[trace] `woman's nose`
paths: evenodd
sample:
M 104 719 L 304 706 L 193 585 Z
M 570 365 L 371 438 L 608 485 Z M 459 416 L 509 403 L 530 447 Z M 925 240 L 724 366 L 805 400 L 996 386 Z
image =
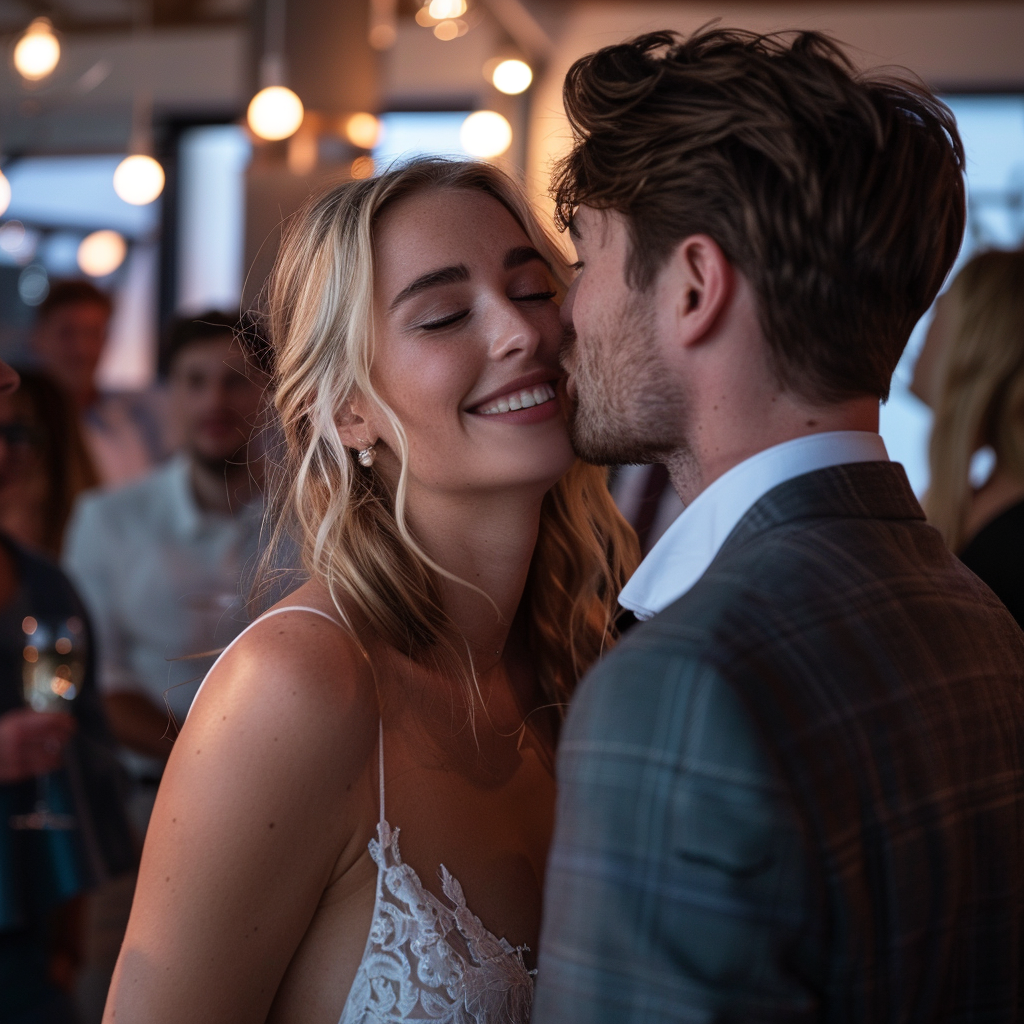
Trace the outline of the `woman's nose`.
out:
M 496 329 L 491 346 L 491 357 L 496 360 L 503 359 L 516 352 L 531 356 L 540 345 L 541 333 L 536 324 L 522 314 L 514 305 L 506 311 Z

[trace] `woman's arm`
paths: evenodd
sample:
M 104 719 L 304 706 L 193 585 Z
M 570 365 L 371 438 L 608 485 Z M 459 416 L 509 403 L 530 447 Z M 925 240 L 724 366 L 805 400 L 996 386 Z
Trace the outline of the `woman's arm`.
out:
M 135 900 L 103 1020 L 109 1024 L 177 1024 L 183 1021 L 250 1024 L 264 1020 L 286 969 L 309 924 L 327 882 L 354 862 L 363 849 L 360 810 L 366 787 L 353 784 L 367 777 L 377 739 L 377 709 L 373 686 L 367 684 L 365 663 L 352 656 L 349 640 L 335 625 L 308 614 L 294 613 L 271 617 L 246 635 L 212 672 L 174 747 L 161 786 L 146 841 Z

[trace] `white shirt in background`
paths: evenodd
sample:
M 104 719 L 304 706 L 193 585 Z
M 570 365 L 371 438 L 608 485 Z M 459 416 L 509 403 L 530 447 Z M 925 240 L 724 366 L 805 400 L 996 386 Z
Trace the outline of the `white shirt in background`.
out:
M 885 445 L 877 432 L 837 431 L 807 435 L 766 449 L 741 462 L 713 482 L 690 503 L 655 544 L 621 592 L 618 602 L 642 620 L 650 619 L 684 595 L 703 575 L 738 522 L 757 501 L 775 487 L 800 475 L 836 465 L 889 460 Z
M 217 651 L 227 645 L 248 623 L 242 585 L 250 577 L 257 558 L 263 507 L 259 502 L 230 517 L 201 510 L 194 499 L 188 458 L 178 455 L 151 474 L 118 490 L 89 492 L 79 499 L 66 535 L 64 563 L 90 613 L 99 652 L 98 676 L 100 689 L 106 693 L 131 691 L 145 694 L 157 708 L 167 707 L 180 727 L 192 700 Z M 154 760 L 126 752 L 126 763 L 136 776 L 159 775 L 161 766 Z

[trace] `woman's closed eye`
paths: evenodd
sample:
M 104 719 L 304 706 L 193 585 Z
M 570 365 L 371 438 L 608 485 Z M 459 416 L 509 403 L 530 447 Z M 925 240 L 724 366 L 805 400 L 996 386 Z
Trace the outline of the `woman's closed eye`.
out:
M 423 330 L 435 330 L 450 326 L 462 320 L 469 315 L 469 309 L 463 309 L 442 316 L 435 319 L 420 323 L 418 327 Z
M 524 295 L 512 296 L 513 301 L 519 302 L 540 301 L 545 301 L 555 298 L 556 292 L 552 290 L 537 292 Z

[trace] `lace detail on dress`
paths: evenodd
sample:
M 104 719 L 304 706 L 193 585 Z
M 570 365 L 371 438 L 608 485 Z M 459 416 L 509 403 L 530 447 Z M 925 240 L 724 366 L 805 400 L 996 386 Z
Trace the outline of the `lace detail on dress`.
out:
M 400 858 L 398 833 L 383 820 L 378 827 L 378 839 L 369 841 L 370 853 L 378 867 L 377 895 L 367 945 L 339 1024 L 387 1024 L 394 1022 L 444 1022 L 448 1024 L 528 1024 L 534 985 L 521 957 L 525 947 L 514 948 L 503 938 L 498 940 L 468 908 L 461 885 L 442 865 L 440 871 L 444 896 L 451 902 L 450 908 L 424 888 L 416 872 Z

